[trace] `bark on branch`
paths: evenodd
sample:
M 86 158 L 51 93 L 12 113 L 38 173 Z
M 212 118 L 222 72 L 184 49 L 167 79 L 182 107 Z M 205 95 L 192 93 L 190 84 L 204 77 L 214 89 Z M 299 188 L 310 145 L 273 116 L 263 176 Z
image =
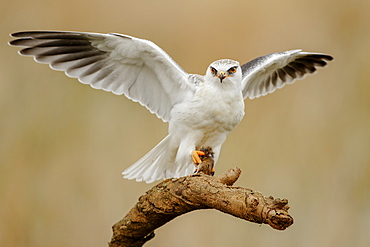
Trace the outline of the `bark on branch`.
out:
M 154 230 L 158 228 L 176 217 L 194 210 L 212 208 L 245 220 L 261 224 L 268 224 L 273 228 L 279 230 L 283 230 L 293 224 L 293 219 L 288 213 L 288 200 L 264 196 L 260 193 L 249 189 L 232 186 L 240 176 L 241 170 L 238 168 L 233 168 L 217 177 L 213 177 L 202 173 L 191 176 L 174 179 L 168 179 L 155 186 L 140 197 L 137 203 L 123 219 L 116 223 L 113 227 L 113 236 L 109 245 L 111 247 L 136 247 L 141 246 L 146 242 L 154 237 Z

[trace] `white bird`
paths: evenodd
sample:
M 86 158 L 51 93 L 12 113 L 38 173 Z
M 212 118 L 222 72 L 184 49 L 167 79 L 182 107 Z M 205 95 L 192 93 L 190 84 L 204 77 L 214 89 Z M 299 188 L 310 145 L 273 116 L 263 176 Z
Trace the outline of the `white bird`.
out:
M 213 62 L 207 69 L 205 76 L 187 73 L 160 48 L 150 41 L 125 35 L 112 33 L 108 34 L 58 31 L 27 31 L 11 34 L 15 38 L 9 45 L 25 47 L 19 53 L 26 56 L 33 56 L 36 62 L 49 64 L 52 69 L 63 71 L 69 76 L 93 87 L 120 95 L 124 94 L 129 99 L 138 102 L 165 122 L 169 122 L 169 133 L 162 141 L 143 157 L 123 172 L 123 177 L 149 183 L 159 179 L 175 178 L 193 173 L 195 168 L 194 163 L 199 163 L 198 150 L 202 147 L 211 147 L 215 153 L 214 161 L 217 162 L 221 147 L 229 133 L 237 126 L 244 116 L 244 99 L 263 96 L 316 71 L 316 67 L 322 67 L 333 58 L 329 55 L 293 50 L 259 57 L 241 66 L 236 61 L 224 59 Z

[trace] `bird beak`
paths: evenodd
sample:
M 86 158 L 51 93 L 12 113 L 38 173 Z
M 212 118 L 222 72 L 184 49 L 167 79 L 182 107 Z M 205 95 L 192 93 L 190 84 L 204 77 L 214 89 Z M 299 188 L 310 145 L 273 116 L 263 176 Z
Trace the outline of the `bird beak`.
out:
M 226 73 L 224 71 L 220 71 L 217 76 L 220 80 L 221 84 L 223 80 L 226 76 Z

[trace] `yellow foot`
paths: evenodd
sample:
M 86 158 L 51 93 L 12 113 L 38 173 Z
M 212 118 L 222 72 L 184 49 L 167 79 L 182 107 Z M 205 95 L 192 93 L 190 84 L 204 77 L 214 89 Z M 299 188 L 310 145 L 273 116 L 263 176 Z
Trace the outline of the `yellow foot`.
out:
M 201 156 L 205 155 L 205 152 L 197 150 L 193 151 L 192 152 L 192 156 L 193 162 L 197 165 L 201 163 L 202 161 L 199 156 L 200 154 Z

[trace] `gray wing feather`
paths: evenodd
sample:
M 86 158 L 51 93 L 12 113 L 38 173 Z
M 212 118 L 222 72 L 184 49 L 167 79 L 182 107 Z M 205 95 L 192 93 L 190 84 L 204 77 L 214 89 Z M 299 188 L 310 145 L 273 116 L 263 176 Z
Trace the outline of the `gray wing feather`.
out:
M 9 45 L 25 47 L 19 53 L 26 56 L 33 56 L 36 62 L 49 64 L 52 69 L 64 71 L 68 77 L 76 78 L 84 84 L 89 84 L 94 88 L 112 92 L 118 95 L 123 95 L 141 104 L 164 121 L 168 121 L 170 117 L 170 112 L 173 106 L 184 99 L 195 90 L 195 84 L 188 80 L 189 75 L 160 48 L 150 41 L 119 34 L 107 34 L 57 31 L 30 31 L 11 34 L 15 39 Z
M 242 83 L 243 97 L 253 99 L 271 93 L 287 84 L 290 84 L 303 77 L 308 74 L 314 73 L 317 67 L 322 67 L 326 65 L 328 60 L 329 61 L 333 59 L 330 55 L 321 54 L 319 53 L 303 52 L 300 50 L 293 50 L 280 53 L 275 53 L 259 57 L 241 66 L 243 78 Z

